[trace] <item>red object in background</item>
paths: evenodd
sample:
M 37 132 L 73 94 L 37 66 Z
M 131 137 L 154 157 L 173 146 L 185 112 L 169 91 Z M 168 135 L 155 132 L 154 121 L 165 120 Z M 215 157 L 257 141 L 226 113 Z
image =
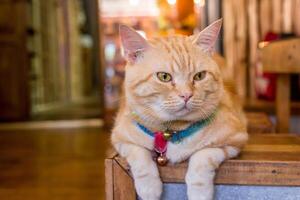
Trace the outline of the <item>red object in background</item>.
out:
M 276 90 L 276 74 L 269 73 L 265 73 L 261 72 L 262 71 L 257 68 L 259 68 L 257 65 L 256 76 L 256 90 L 257 96 L 258 98 L 267 100 L 274 101 L 275 100 Z M 280 39 L 280 36 L 277 34 L 270 32 L 266 34 L 264 41 L 266 42 L 278 40 Z

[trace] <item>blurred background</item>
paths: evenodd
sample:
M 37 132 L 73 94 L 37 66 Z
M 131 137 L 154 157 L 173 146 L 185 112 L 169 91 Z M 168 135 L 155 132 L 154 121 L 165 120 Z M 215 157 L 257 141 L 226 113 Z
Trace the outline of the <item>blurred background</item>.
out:
M 124 61 L 118 33 L 118 24 L 126 24 L 132 27 L 145 37 L 156 37 L 177 34 L 191 35 L 200 31 L 216 19 L 223 18 L 224 23 L 220 38 L 216 45 L 216 60 L 226 67 L 226 73 L 234 79 L 238 94 L 243 99 L 245 111 L 265 113 L 278 132 L 300 133 L 300 69 L 298 41 L 300 34 L 300 0 L 226 0 L 60 0 L 0 0 L 0 199 L 104 199 L 104 159 L 109 153 L 109 132 L 119 102 L 121 86 L 124 75 Z M 269 44 L 295 40 L 291 48 L 273 56 L 282 56 L 288 60 L 292 60 L 293 69 L 289 71 L 277 71 L 278 66 L 273 64 L 264 67 L 265 57 L 264 50 Z

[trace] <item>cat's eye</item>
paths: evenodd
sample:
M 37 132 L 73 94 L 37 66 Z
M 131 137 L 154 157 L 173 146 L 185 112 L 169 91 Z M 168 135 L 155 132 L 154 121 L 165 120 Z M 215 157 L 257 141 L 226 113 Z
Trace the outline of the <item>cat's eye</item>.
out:
M 196 81 L 200 81 L 204 79 L 206 76 L 207 72 L 206 71 L 202 71 L 197 73 L 196 73 L 193 79 Z
M 168 73 L 164 72 L 157 72 L 157 76 L 160 81 L 165 82 L 170 82 L 172 80 L 172 76 Z

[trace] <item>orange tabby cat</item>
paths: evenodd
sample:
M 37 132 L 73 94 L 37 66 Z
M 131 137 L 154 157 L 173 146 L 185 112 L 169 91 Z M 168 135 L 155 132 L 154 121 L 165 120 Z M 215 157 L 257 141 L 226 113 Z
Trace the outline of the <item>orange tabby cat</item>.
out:
M 153 151 L 158 149 L 157 144 L 165 149 L 158 152 L 163 161 L 169 160 L 169 164 L 180 162 L 189 159 L 189 164 L 186 176 L 187 191 L 189 200 L 213 200 L 213 183 L 215 171 L 224 160 L 234 157 L 239 153 L 240 149 L 247 141 L 246 122 L 239 103 L 231 92 L 225 87 L 221 72 L 215 61 L 210 57 L 220 30 L 222 22 L 218 20 L 197 35 L 191 36 L 176 36 L 146 40 L 132 29 L 124 25 L 120 26 L 120 35 L 127 61 L 124 85 L 124 98 L 122 98 L 120 107 L 112 134 L 112 143 L 121 156 L 125 157 L 129 164 L 134 178 L 137 194 L 144 200 L 159 200 L 162 192 L 162 184 L 156 163 L 153 158 Z M 165 137 L 166 129 L 172 136 Z

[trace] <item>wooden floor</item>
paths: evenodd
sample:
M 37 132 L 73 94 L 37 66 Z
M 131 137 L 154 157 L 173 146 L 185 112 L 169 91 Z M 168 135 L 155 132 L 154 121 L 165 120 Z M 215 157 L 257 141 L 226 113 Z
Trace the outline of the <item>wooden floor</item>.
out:
M 75 128 L 73 129 L 49 129 L 45 130 L 41 129 L 29 130 L 0 130 L 0 199 L 7 200 L 69 200 L 104 200 L 104 158 L 109 145 L 109 131 L 105 131 L 99 128 Z

